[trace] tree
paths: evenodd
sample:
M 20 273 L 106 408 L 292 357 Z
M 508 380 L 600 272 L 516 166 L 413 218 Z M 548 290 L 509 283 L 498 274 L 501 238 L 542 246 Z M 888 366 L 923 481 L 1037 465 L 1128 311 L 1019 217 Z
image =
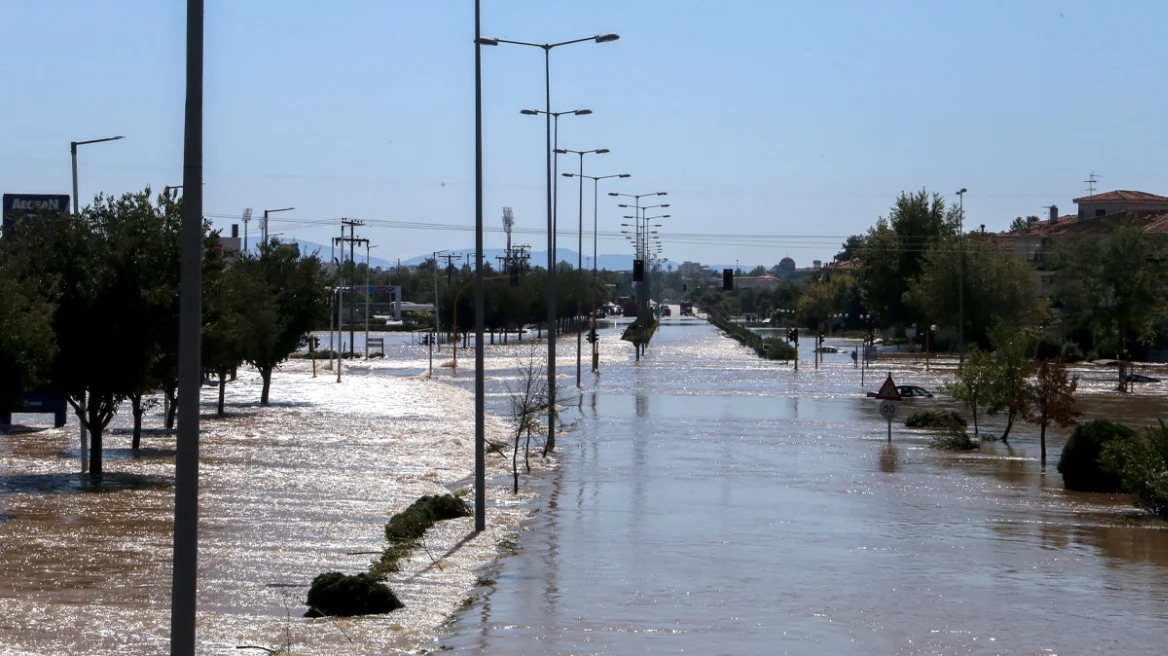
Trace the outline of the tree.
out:
M 0 410 L 7 410 L 15 406 L 23 393 L 49 382 L 49 373 L 56 350 L 52 319 L 55 308 L 51 288 L 39 288 L 29 280 L 19 277 L 21 264 L 16 261 L 16 255 L 3 248 L 5 241 L 0 241 Z M 7 242 L 11 242 L 13 237 L 8 235 Z
M 747 275 L 754 277 L 768 275 L 768 271 L 766 267 L 762 265 L 758 265 L 750 271 Z
M 545 368 L 537 362 L 536 352 L 532 351 L 525 361 L 521 362 L 517 368 L 518 376 L 514 382 L 507 382 L 507 388 L 509 393 L 513 435 L 512 471 L 513 475 L 513 493 L 517 494 L 519 486 L 519 473 L 518 456 L 521 442 L 525 439 L 524 458 L 526 470 L 530 474 L 530 450 L 532 434 L 540 429 L 542 413 L 548 408 L 549 399 L 546 372 Z
M 1019 216 L 1012 221 L 1008 232 L 1020 232 L 1028 230 L 1032 222 L 1038 221 L 1038 216 L 1029 216 L 1025 218 Z
M 797 316 L 801 323 L 810 326 L 819 326 L 832 315 L 844 313 L 847 309 L 849 300 L 849 293 L 853 284 L 853 279 L 849 276 L 834 276 L 829 281 L 815 282 L 808 286 L 806 291 L 797 301 Z
M 1114 352 L 1119 359 L 1127 359 L 1130 355 L 1128 345 L 1153 335 L 1156 323 L 1168 315 L 1168 302 L 1165 297 L 1165 290 L 1168 285 L 1168 261 L 1160 244 L 1133 226 L 1121 225 L 1103 237 L 1088 237 L 1060 244 L 1055 250 L 1052 264 L 1058 272 L 1055 278 L 1056 298 L 1063 303 L 1066 324 L 1069 329 L 1089 335 L 1098 349 Z
M 268 404 L 272 372 L 298 348 L 304 335 L 327 318 L 329 293 L 328 286 L 320 261 L 316 256 L 302 256 L 297 244 L 283 244 L 274 239 L 260 244 L 258 255 L 242 254 L 233 266 L 240 269 L 239 274 L 253 279 L 257 286 L 249 291 L 250 305 L 247 315 L 247 325 L 240 331 L 246 336 L 243 343 L 244 360 L 256 368 L 262 377 L 261 405 Z
M 244 267 L 227 267 L 220 270 L 205 271 L 202 343 L 201 353 L 204 369 L 214 373 L 219 379 L 217 415 L 224 416 L 226 378 L 246 357 L 250 328 L 275 330 L 275 303 L 262 281 L 248 275 Z
M 910 286 L 921 273 L 924 265 L 924 255 L 933 244 L 943 239 L 954 236 L 959 232 L 961 213 L 958 208 L 947 208 L 941 196 L 922 190 L 912 194 L 902 193 L 891 210 L 888 219 L 881 218 L 865 237 L 861 255 L 863 262 L 859 283 L 864 305 L 885 323 L 905 325 L 914 321 L 918 315 L 906 296 Z
M 998 326 L 991 333 L 996 374 L 993 412 L 1000 412 L 1004 410 L 1007 414 L 1007 423 L 1001 436 L 1002 441 L 1007 441 L 1014 422 L 1017 417 L 1025 415 L 1028 402 L 1028 381 L 1034 370 L 1034 365 L 1029 357 L 1030 345 L 1028 336 L 1008 327 Z
M 856 258 L 860 256 L 865 244 L 865 235 L 850 235 L 841 246 L 841 251 L 835 255 L 834 259 L 839 262 L 848 261 Z
M 979 437 L 979 409 L 984 410 L 998 405 L 999 375 L 994 363 L 992 354 L 974 346 L 969 351 L 964 361 L 957 369 L 955 382 L 942 387 L 943 391 L 951 395 L 970 409 L 972 414 L 975 437 Z
M 1040 447 L 1041 461 L 1044 468 L 1047 454 L 1045 437 L 1048 425 L 1056 425 L 1066 427 L 1074 424 L 1074 418 L 1081 413 L 1075 408 L 1074 393 L 1077 389 L 1078 377 L 1070 377 L 1063 362 L 1055 360 L 1042 360 L 1038 366 L 1036 380 L 1026 387 L 1027 403 L 1024 413 L 1026 420 L 1040 427 Z
M 929 323 L 958 326 L 961 313 L 958 290 L 963 284 L 964 300 L 965 335 L 969 341 L 985 347 L 990 346 L 990 330 L 997 325 L 1009 330 L 1019 331 L 1033 324 L 1040 316 L 1040 301 L 1033 270 L 1023 261 L 1011 253 L 997 249 L 993 243 L 985 239 L 951 237 L 936 242 L 925 255 L 919 277 L 910 284 L 908 298 L 919 316 L 927 318 Z M 964 248 L 966 252 L 964 267 L 956 255 Z

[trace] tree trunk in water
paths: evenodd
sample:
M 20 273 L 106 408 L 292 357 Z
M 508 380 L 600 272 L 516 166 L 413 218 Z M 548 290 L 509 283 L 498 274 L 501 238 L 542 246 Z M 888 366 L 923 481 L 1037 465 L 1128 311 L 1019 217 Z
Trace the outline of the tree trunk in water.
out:
M 525 448 L 525 464 L 526 472 L 530 475 L 531 472 L 530 461 L 531 430 L 528 428 L 526 437 Z
M 98 421 L 96 410 L 98 403 L 94 402 L 88 409 L 89 418 L 88 423 L 88 427 L 91 439 L 90 450 L 90 477 L 92 481 L 97 482 L 101 480 L 102 474 L 103 428 L 100 421 Z
M 263 382 L 261 397 L 261 405 L 268 405 L 269 401 L 269 394 L 271 379 L 271 374 L 272 372 L 270 368 L 265 368 L 260 370 Z
M 1011 430 L 1014 419 L 1015 413 L 1012 409 L 1008 413 L 1007 424 L 1000 439 L 1004 442 L 1007 442 L 1009 434 Z
M 518 464 L 517 460 L 520 440 L 520 432 L 517 432 L 514 442 L 513 456 L 512 460 L 513 478 L 513 494 L 518 494 L 518 489 L 519 476 L 518 469 Z
M 226 377 L 226 372 L 219 372 L 219 388 L 217 414 L 221 417 L 225 415 L 224 408 L 225 391 Z
M 978 416 L 976 403 L 972 407 L 972 413 L 975 432 L 975 439 L 978 439 L 979 437 Z
M 173 430 L 175 426 L 175 422 L 177 413 L 178 400 L 176 394 L 176 389 L 168 388 L 163 391 L 169 402 L 169 410 L 165 419 L 165 426 L 167 430 Z
M 132 450 L 136 452 L 139 450 L 140 446 L 143 410 L 141 393 L 136 393 L 130 396 L 133 418 Z
M 1043 423 L 1040 426 L 1040 458 L 1044 470 L 1045 468 L 1047 454 L 1045 437 L 1046 425 L 1047 424 Z

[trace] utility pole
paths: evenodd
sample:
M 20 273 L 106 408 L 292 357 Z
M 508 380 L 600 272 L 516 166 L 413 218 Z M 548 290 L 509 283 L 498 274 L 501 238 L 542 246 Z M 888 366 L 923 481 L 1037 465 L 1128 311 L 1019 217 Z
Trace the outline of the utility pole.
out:
M 355 275 L 355 246 L 359 243 L 369 245 L 369 239 L 355 237 L 355 228 L 364 225 L 364 221 L 349 219 L 342 219 L 342 236 L 340 240 L 342 244 L 341 249 L 343 259 L 343 245 L 346 241 L 350 247 L 350 261 L 354 266 L 354 277 Z M 350 324 L 350 340 L 349 344 L 351 353 L 355 353 L 355 313 L 356 301 L 355 294 L 351 294 L 351 299 L 349 316 Z M 345 226 L 349 226 L 350 235 L 347 239 L 343 235 Z M 350 286 L 355 293 L 355 277 Z
M 437 251 L 433 253 L 434 273 L 434 304 L 435 328 L 434 339 L 438 341 L 435 345 L 440 353 L 440 326 L 439 305 L 438 268 L 438 257 L 446 251 Z
M 453 271 L 453 261 L 461 261 L 463 256 L 460 254 L 448 254 L 440 256 L 447 261 L 445 269 L 447 274 L 448 281 L 448 285 L 450 285 Z
M 336 319 L 337 323 L 337 383 L 341 383 L 343 364 L 343 301 L 344 275 L 342 263 L 343 256 L 344 225 L 342 221 L 341 232 L 341 236 L 333 239 L 334 246 L 339 244 L 341 248 L 341 258 L 336 260 L 338 268 L 337 305 Z
M 965 253 L 964 215 L 963 202 L 967 189 L 963 187 L 956 193 L 959 197 L 959 210 L 960 214 L 959 233 L 959 245 L 960 249 L 959 274 L 959 348 L 960 352 L 959 361 L 963 365 L 965 354 L 965 347 L 964 330 L 965 326 L 964 317 L 964 301 Z
M 365 358 L 368 359 L 369 355 L 369 325 L 370 311 L 371 289 L 370 283 L 371 265 L 371 259 L 370 255 L 371 247 L 370 242 L 366 239 L 366 261 L 367 269 L 365 298 Z
M 204 0 L 188 0 L 186 4 L 186 82 L 183 186 L 192 191 L 186 195 L 182 212 L 179 349 L 179 397 L 185 401 L 179 410 L 175 460 L 175 491 L 170 629 L 170 656 L 194 656 L 196 641 L 199 461 L 200 418 L 199 397 L 202 379 L 201 354 L 202 275 L 203 253 L 203 156 Z

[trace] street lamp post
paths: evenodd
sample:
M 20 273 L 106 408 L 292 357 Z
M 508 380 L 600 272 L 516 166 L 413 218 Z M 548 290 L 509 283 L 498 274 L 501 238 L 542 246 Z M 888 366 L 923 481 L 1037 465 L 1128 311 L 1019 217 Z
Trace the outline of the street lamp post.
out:
M 625 197 L 634 199 L 635 218 L 637 226 L 635 234 L 635 251 L 637 259 L 644 261 L 647 247 L 647 240 L 643 239 L 640 223 L 641 219 L 641 209 L 640 202 L 642 198 L 656 196 L 665 196 L 668 192 L 654 192 L 643 194 L 629 194 L 610 192 L 609 195 L 613 197 Z M 647 281 L 642 274 L 642 280 L 637 282 L 637 300 L 638 310 L 637 322 L 642 330 L 649 326 L 647 295 L 648 290 Z M 645 345 L 639 341 L 635 343 L 638 360 L 643 350 Z M 644 210 L 653 207 L 666 207 L 667 205 L 645 207 Z M 620 207 L 629 207 L 627 204 Z
M 126 137 L 118 135 L 113 137 L 71 142 L 72 174 L 73 204 L 73 208 L 74 214 L 79 214 L 78 181 L 77 147 L 83 145 L 113 141 L 124 139 Z
M 519 110 L 522 115 L 534 116 L 550 114 L 553 120 L 552 137 L 552 150 L 554 154 L 552 165 L 552 178 L 554 182 L 552 190 L 552 214 L 553 236 L 553 248 L 557 248 L 558 220 L 558 156 L 561 152 L 558 143 L 558 121 L 561 116 L 584 116 L 593 114 L 591 109 L 582 109 L 554 112 L 532 109 Z
M 603 43 L 615 41 L 620 38 L 617 34 L 609 33 L 562 42 L 542 44 L 476 36 L 477 45 L 496 46 L 500 44 L 509 44 L 543 49 L 545 56 L 545 92 L 546 146 L 547 218 L 548 240 L 548 358 L 547 372 L 548 378 L 548 431 L 545 453 L 555 449 L 555 360 L 556 354 L 555 323 L 556 319 L 555 276 L 556 255 L 555 250 L 555 230 L 553 215 L 553 181 L 552 162 L 553 156 L 550 78 L 550 53 L 553 48 L 578 43 L 588 42 Z
M 272 213 L 290 211 L 296 209 L 293 207 L 285 207 L 287 208 L 272 209 L 264 210 L 263 218 L 262 233 L 263 243 L 266 244 L 268 240 L 269 230 L 269 214 Z
M 956 192 L 959 197 L 959 246 L 960 250 L 959 271 L 959 287 L 958 291 L 959 299 L 959 352 L 960 364 L 964 362 L 965 351 L 964 328 L 964 285 L 965 263 L 965 244 L 963 224 L 964 218 L 963 202 L 967 189 L 963 187 Z
M 568 149 L 556 149 L 556 154 L 566 154 L 570 153 L 579 155 L 579 172 L 577 176 L 579 180 L 578 215 L 578 251 L 577 276 L 583 270 L 583 186 L 584 178 L 583 169 L 584 155 L 589 154 L 609 154 L 609 149 L 602 148 L 584 151 Z M 582 352 L 582 332 L 577 328 L 576 371 L 576 386 L 581 388 Z M 576 317 L 580 316 L 583 310 L 580 295 L 577 295 Z M 573 177 L 569 174 L 565 173 L 565 177 Z
M 120 135 L 112 137 L 80 141 L 73 141 L 70 145 L 72 165 L 72 177 L 73 211 L 75 215 L 79 214 L 78 167 L 77 146 L 119 140 L 125 137 Z M 78 407 L 81 417 L 79 432 L 81 468 L 82 473 L 87 472 L 88 450 L 88 433 L 85 426 L 86 404 L 86 395 L 83 390 Z
M 596 287 L 598 280 L 597 268 L 598 218 L 598 186 L 600 180 L 611 178 L 629 178 L 631 174 L 614 174 L 602 176 L 588 176 L 581 173 L 578 177 L 591 179 L 594 183 L 594 216 L 593 239 L 592 274 L 591 296 L 592 306 L 590 328 L 592 340 L 592 372 L 598 372 L 598 339 L 595 333 L 597 313 L 596 302 Z M 565 173 L 564 176 L 573 177 L 577 174 Z

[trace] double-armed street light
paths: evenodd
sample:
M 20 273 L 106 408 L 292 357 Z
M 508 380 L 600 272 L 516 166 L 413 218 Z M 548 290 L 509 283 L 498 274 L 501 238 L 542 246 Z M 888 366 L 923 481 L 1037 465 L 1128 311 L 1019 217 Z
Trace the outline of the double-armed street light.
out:
M 553 153 L 552 168 L 553 172 L 552 205 L 553 247 L 558 246 L 556 242 L 558 231 L 558 177 L 558 155 L 561 151 L 558 145 L 558 121 L 561 116 L 584 116 L 593 114 L 592 109 L 582 109 L 554 112 L 532 109 L 522 109 L 519 114 L 530 116 L 536 116 L 548 114 L 552 117 L 553 123 L 552 133 L 553 135 L 552 144 Z
M 584 156 L 588 154 L 609 154 L 609 149 L 604 148 L 589 150 L 558 149 L 554 151 L 558 154 L 577 154 L 579 158 L 579 172 L 577 176 L 579 180 L 578 219 L 578 251 L 577 276 L 582 269 L 583 263 L 582 255 L 583 247 L 583 185 L 584 177 L 583 168 Z M 581 388 L 582 334 L 577 328 L 576 371 L 576 386 Z M 576 317 L 580 316 L 582 312 L 581 297 L 577 295 Z M 565 173 L 565 177 L 573 177 L 570 175 Z
M 269 215 L 272 213 L 283 212 L 295 210 L 295 207 L 284 207 L 286 208 L 270 209 L 264 210 L 263 217 L 262 233 L 263 243 L 266 244 L 269 236 Z
M 548 363 L 547 367 L 548 383 L 548 430 L 546 450 L 553 450 L 555 446 L 555 421 L 556 379 L 555 374 L 556 340 L 555 335 L 556 313 L 555 282 L 556 270 L 555 233 L 553 213 L 553 176 L 552 161 L 553 157 L 551 97 L 550 88 L 550 53 L 554 48 L 584 42 L 606 43 L 618 40 L 620 36 L 611 32 L 588 37 L 555 43 L 536 43 L 485 37 L 476 34 L 476 42 L 478 46 L 496 46 L 500 44 L 508 44 L 543 49 L 545 56 L 545 108 L 544 113 L 546 121 L 546 161 L 548 253 Z

